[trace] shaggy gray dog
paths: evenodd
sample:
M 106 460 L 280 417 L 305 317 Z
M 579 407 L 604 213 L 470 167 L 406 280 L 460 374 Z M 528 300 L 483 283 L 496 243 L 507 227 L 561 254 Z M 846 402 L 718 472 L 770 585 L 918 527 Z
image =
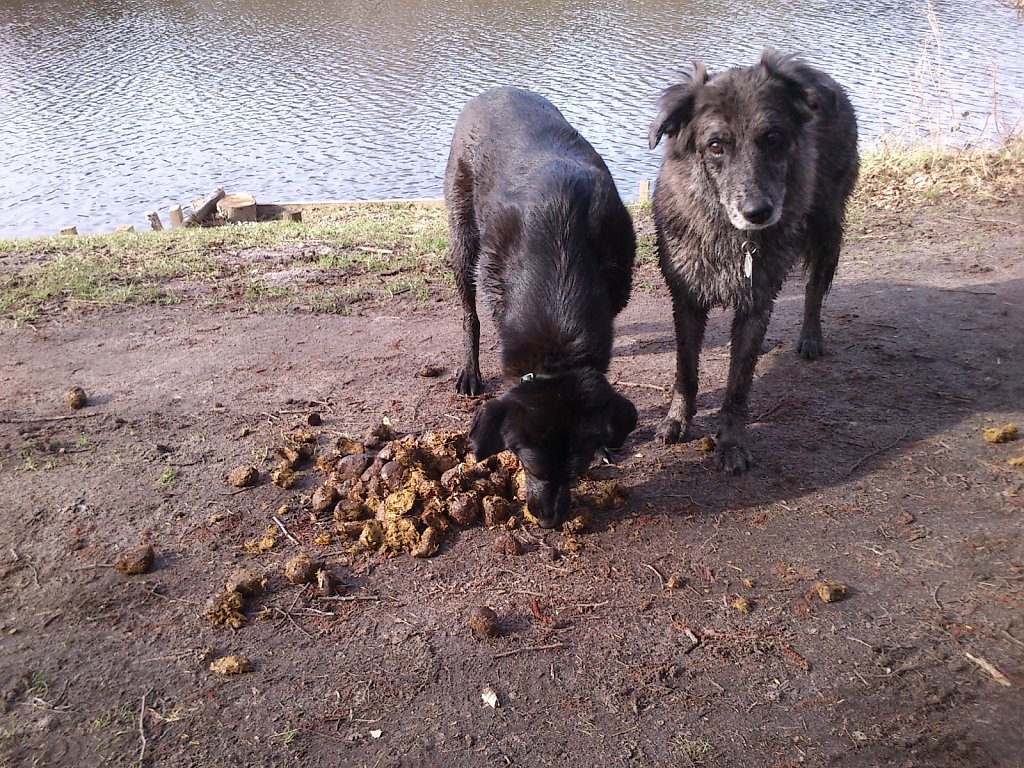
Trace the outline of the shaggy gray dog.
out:
M 672 295 L 677 352 L 676 378 L 669 413 L 656 432 L 664 443 L 676 443 L 688 430 L 696 411 L 698 356 L 711 306 L 733 307 L 730 366 L 724 399 L 719 415 L 716 456 L 719 467 L 734 475 L 748 470 L 751 462 L 746 433 L 747 403 L 753 375 L 775 300 L 791 268 L 802 259 L 808 271 L 803 325 L 796 351 L 807 360 L 824 354 L 820 320 L 822 298 L 830 287 L 838 261 L 846 205 L 858 174 L 857 131 L 854 111 L 843 89 L 829 76 L 794 57 L 766 50 L 758 64 L 748 68 L 734 68 L 710 77 L 703 65 L 697 62 L 684 81 L 664 91 L 649 136 L 652 150 L 665 136 L 666 144 L 653 202 L 661 269 Z

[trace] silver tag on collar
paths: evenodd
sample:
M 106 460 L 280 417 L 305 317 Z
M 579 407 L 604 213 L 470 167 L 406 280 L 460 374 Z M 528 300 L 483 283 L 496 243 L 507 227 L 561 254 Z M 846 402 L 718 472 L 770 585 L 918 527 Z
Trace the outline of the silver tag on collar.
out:
M 752 275 L 753 259 L 758 253 L 758 249 L 756 244 L 750 240 L 746 240 L 741 245 L 741 251 L 744 257 L 743 266 L 743 271 L 746 278 L 751 279 Z

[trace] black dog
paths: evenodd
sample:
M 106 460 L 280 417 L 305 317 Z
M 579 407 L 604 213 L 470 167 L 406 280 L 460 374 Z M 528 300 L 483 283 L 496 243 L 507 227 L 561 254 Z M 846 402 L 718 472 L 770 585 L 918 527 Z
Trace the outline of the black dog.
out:
M 656 433 L 666 443 L 678 442 L 683 421 L 688 429 L 696 410 L 698 358 L 710 306 L 733 306 L 731 357 L 726 391 L 719 417 L 718 466 L 735 475 L 749 469 L 751 458 L 746 445 L 746 414 L 752 377 L 776 297 L 795 262 L 802 257 L 808 269 L 803 326 L 796 351 L 809 360 L 825 353 L 820 324 L 821 300 L 830 287 L 838 261 L 846 203 L 858 174 L 857 129 L 853 109 L 842 88 L 830 77 L 795 58 L 766 50 L 759 64 L 749 68 L 734 68 L 709 78 L 699 62 L 685 81 L 666 90 L 659 101 L 660 112 L 649 132 L 651 149 L 668 136 L 653 202 L 661 269 L 672 294 L 678 366 L 670 410 Z
M 571 483 L 586 470 L 599 447 L 619 448 L 636 425 L 638 415 L 631 401 L 615 392 L 604 375 L 610 364 L 614 316 L 626 305 L 630 292 L 635 239 L 630 216 L 621 201 L 604 161 L 551 104 L 537 94 L 512 88 L 498 88 L 467 102 L 457 122 L 445 176 L 445 197 L 449 216 L 454 272 L 463 303 L 465 361 L 456 383 L 458 393 L 477 396 L 482 390 L 479 362 L 479 321 L 476 309 L 477 289 L 496 324 L 500 340 L 503 377 L 514 386 L 503 395 L 480 406 L 468 437 L 478 461 L 506 448 L 514 451 L 526 470 L 528 508 L 543 527 L 560 525 L 569 509 Z

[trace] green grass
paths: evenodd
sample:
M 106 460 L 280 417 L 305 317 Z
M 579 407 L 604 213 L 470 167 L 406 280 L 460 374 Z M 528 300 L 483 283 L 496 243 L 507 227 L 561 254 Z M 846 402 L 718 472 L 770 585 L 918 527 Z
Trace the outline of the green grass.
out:
M 133 730 L 136 716 L 136 712 L 132 706 L 125 704 L 112 706 L 89 723 L 90 729 L 94 731 L 113 731 L 117 736 Z
M 0 242 L 0 256 L 32 254 L 35 262 L 14 271 L 0 274 L 0 315 L 17 320 L 33 319 L 43 307 L 58 300 L 81 305 L 110 306 L 139 303 L 156 303 L 173 300 L 161 286 L 170 278 L 197 280 L 211 277 L 216 273 L 209 248 L 191 238 L 177 239 L 174 233 L 144 233 L 138 235 L 118 234 L 77 237 L 52 237 Z
M 116 307 L 191 302 L 197 306 L 256 312 L 297 309 L 326 314 L 347 314 L 362 306 L 398 301 L 415 304 L 440 295 L 452 295 L 453 279 L 448 263 L 447 218 L 443 209 L 408 203 L 382 203 L 331 209 L 304 209 L 302 223 L 271 222 L 240 226 L 0 241 L 0 318 L 29 323 L 47 315 Z M 885 141 L 862 154 L 861 175 L 850 211 L 852 222 L 864 219 L 875 205 L 931 203 L 965 195 L 979 199 L 1003 199 L 1021 193 L 1024 176 L 1024 139 L 1017 137 L 996 148 L 950 149 L 929 141 L 908 145 Z M 629 205 L 638 233 L 637 263 L 650 266 L 657 262 L 650 203 Z
M 245 309 L 258 311 L 280 302 L 291 302 L 310 291 L 268 282 L 263 275 L 296 264 L 311 264 L 321 269 L 333 287 L 313 296 L 318 303 L 338 311 L 364 300 L 389 300 L 392 296 L 408 294 L 413 300 L 426 298 L 429 279 L 446 283 L 447 221 L 443 210 L 408 204 L 381 204 L 304 211 L 304 223 L 269 222 L 246 226 L 167 230 L 159 232 L 0 240 L 0 262 L 25 265 L 0 270 L 0 316 L 20 322 L 31 321 L 50 311 L 143 304 L 175 303 L 198 294 L 214 306 L 231 298 L 241 300 Z M 287 249 L 286 264 L 247 260 L 247 253 L 272 250 Z M 399 279 L 380 281 L 380 275 Z
M 1024 186 L 1024 136 L 1017 136 L 998 147 L 984 148 L 951 149 L 926 140 L 910 144 L 883 142 L 862 153 L 860 176 L 854 202 L 868 205 L 880 198 L 890 198 L 895 193 L 907 198 L 933 200 L 948 196 L 974 196 L 980 199 L 1002 198 L 1009 194 L 1020 194 Z
M 295 740 L 299 733 L 298 728 L 289 727 L 284 731 L 273 735 L 276 737 L 280 737 L 284 745 L 291 745 Z

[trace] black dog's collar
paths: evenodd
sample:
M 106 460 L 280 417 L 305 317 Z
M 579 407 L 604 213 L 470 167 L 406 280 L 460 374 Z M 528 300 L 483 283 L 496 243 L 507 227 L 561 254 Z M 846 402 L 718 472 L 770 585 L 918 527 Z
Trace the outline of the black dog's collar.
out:
M 537 381 L 550 380 L 556 378 L 557 376 L 553 374 L 537 373 L 530 372 L 521 377 L 520 382 L 524 383 L 532 381 Z

